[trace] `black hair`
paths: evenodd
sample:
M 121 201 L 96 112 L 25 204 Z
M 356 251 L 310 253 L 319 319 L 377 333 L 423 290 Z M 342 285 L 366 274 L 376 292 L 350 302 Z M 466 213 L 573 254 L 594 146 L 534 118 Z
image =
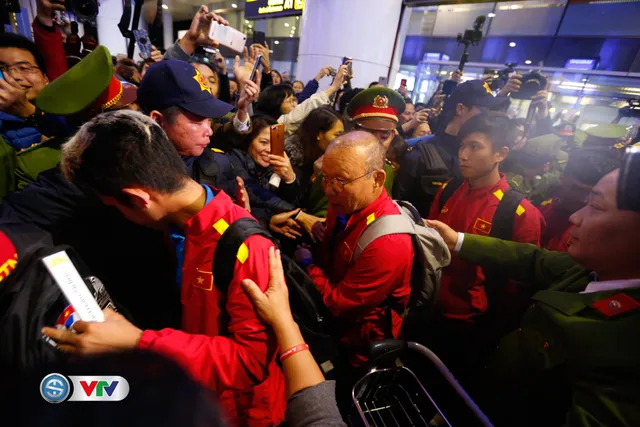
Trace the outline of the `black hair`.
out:
M 275 120 L 270 117 L 257 115 L 251 117 L 251 132 L 244 134 L 235 134 L 231 136 L 231 143 L 233 147 L 247 152 L 251 143 L 260 133 L 265 128 L 277 124 Z
M 27 51 L 34 57 L 36 64 L 44 75 L 46 75 L 46 65 L 43 57 L 40 53 L 35 43 L 23 36 L 12 33 L 2 33 L 0 36 L 0 48 L 15 48 Z
M 526 119 L 524 118 L 516 118 L 512 119 L 513 122 L 515 127 L 523 126 L 525 130 L 526 133 L 528 129 L 528 124 Z
M 280 72 L 274 69 L 271 69 L 272 74 L 273 73 L 275 73 L 280 77 L 281 83 L 281 84 L 284 83 L 284 80 Z
M 281 85 L 270 86 L 260 94 L 255 108 L 263 114 L 267 115 L 276 120 L 282 115 L 281 108 L 282 103 L 290 96 L 296 96 L 291 86 L 284 84 L 279 84 Z
M 517 134 L 517 128 L 512 121 L 506 114 L 498 112 L 490 112 L 476 115 L 467 121 L 461 128 L 458 135 L 458 140 L 461 141 L 467 136 L 473 133 L 481 133 L 487 136 L 492 143 L 492 149 L 495 152 L 504 147 L 511 149 L 515 142 Z
M 407 152 L 408 146 L 404 139 L 401 135 L 397 134 L 392 140 L 386 153 L 386 157 L 390 162 L 400 164 L 403 156 Z
M 292 85 L 296 83 L 300 83 L 304 86 L 302 87 L 306 86 L 303 84 L 305 83 L 299 80 L 294 80 L 296 81 L 293 81 Z
M 365 90 L 362 88 L 352 88 L 354 89 L 347 90 L 345 91 L 340 99 L 339 104 L 339 112 L 344 113 L 348 107 L 349 102 L 358 94 Z
M 379 81 L 375 81 L 371 82 L 368 86 L 368 88 L 371 88 L 377 85 L 381 85 Z
M 120 110 L 102 114 L 85 124 L 68 143 L 63 146 L 61 165 L 64 174 L 67 179 L 90 188 L 103 195 L 117 198 L 124 203 L 129 202 L 122 192 L 123 188 L 143 187 L 169 195 L 183 188 L 188 177 L 186 168 L 177 151 L 161 127 L 148 117 L 139 112 Z
M 328 106 L 322 106 L 311 111 L 303 121 L 297 132 L 297 133 L 303 153 L 303 165 L 306 166 L 312 165 L 322 154 L 318 144 L 317 136 L 321 132 L 325 132 L 331 129 L 337 121 L 342 121 L 342 117 L 335 110 Z
M 567 163 L 564 174 L 572 176 L 580 182 L 587 185 L 594 185 L 606 175 L 616 169 L 620 168 L 621 164 L 622 150 L 603 148 L 585 148 L 571 151 Z
M 411 98 L 407 97 L 405 98 L 404 99 L 405 104 L 412 104 L 413 106 L 413 100 Z
M 419 102 L 414 104 L 416 110 L 421 109 L 425 109 L 427 107 L 426 103 Z

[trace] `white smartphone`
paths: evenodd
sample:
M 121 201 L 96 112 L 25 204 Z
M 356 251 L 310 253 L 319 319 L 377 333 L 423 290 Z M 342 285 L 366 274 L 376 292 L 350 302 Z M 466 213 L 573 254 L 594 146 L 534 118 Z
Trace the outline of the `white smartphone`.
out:
M 243 51 L 246 44 L 247 36 L 239 31 L 229 26 L 220 25 L 219 23 L 214 21 L 211 24 L 209 31 L 209 37 L 212 39 L 217 41 L 220 45 L 225 46 L 239 53 Z

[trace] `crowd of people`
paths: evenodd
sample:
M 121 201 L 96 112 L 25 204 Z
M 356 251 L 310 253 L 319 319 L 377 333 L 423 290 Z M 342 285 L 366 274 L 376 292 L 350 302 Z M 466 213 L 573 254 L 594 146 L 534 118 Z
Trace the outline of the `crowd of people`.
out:
M 370 353 L 371 344 L 388 339 L 412 339 L 433 350 L 496 426 L 639 426 L 638 391 L 640 296 L 640 212 L 621 203 L 627 192 L 638 194 L 640 182 L 621 184 L 626 127 L 600 124 L 581 134 L 551 118 L 546 89 L 533 95 L 528 119 L 509 117 L 510 96 L 521 90 L 523 76 L 514 72 L 502 88 L 491 90 L 491 78 L 465 81 L 459 69 L 448 78 L 456 86 L 449 95 L 439 91 L 426 103 L 414 103 L 404 87 L 395 90 L 374 82 L 367 88 L 353 88 L 350 64 L 323 67 L 312 80 L 288 82 L 271 64 L 268 45 L 249 45 L 227 71 L 225 57 L 205 51 L 218 43 L 207 36 L 210 23 L 229 24 L 202 5 L 185 36 L 164 51 L 156 49 L 144 61 L 115 57 L 105 47 L 85 43 L 85 52 L 68 55 L 78 30 L 64 36 L 52 20 L 58 5 L 38 0 L 33 42 L 17 34 L 0 34 L 0 154 L 3 167 L 0 173 L 0 358 L 9 378 L 35 385 L 7 398 L 20 425 L 39 425 L 52 419 L 93 424 L 89 417 L 165 425 L 328 426 L 359 425 L 351 390 L 378 361 Z M 54 304 L 62 295 L 53 283 L 48 293 L 30 293 L 44 252 L 60 248 L 73 248 L 92 277 L 100 278 L 113 303 L 102 322 L 67 321 L 74 308 Z M 91 405 L 50 405 L 37 397 L 43 372 L 124 375 L 131 384 L 131 397 L 98 416 Z M 475 425 L 451 401 L 437 403 L 456 425 Z M 272 129 L 284 125 L 284 153 L 278 155 L 272 144 Z M 424 414 L 430 426 L 448 425 L 441 413 Z M 429 379 L 418 361 L 412 368 L 428 389 Z M 312 320 L 326 326 L 322 341 L 312 330 Z M 300 292 L 318 304 L 300 305 Z M 326 90 L 318 91 L 321 79 L 332 79 Z M 20 293 L 34 296 L 17 305 Z M 429 391 L 438 401 L 438 385 Z

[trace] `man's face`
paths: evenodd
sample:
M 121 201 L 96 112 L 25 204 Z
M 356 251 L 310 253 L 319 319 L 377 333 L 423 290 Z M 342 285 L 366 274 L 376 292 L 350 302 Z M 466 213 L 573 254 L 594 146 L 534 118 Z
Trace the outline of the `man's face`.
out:
M 10 75 L 26 92 L 27 101 L 33 101 L 42 90 L 48 83 L 48 80 L 37 66 L 34 56 L 29 51 L 17 48 L 0 48 L 0 67 L 7 68 L 12 68 L 4 73 Z
M 104 205 L 114 207 L 129 221 L 142 226 L 154 229 L 161 229 L 165 228 L 165 223 L 163 219 L 167 216 L 162 211 L 156 203 L 152 203 L 147 207 L 141 206 L 141 204 L 134 201 L 133 200 L 131 205 L 126 204 L 111 196 L 99 196 Z
M 204 77 L 211 92 L 214 97 L 218 98 L 219 90 L 219 82 L 217 74 L 211 70 L 211 68 L 206 65 L 202 64 L 194 64 L 194 66 Z
M 425 122 L 417 126 L 413 134 L 413 137 L 420 137 L 429 135 L 432 133 L 429 124 Z
M 473 105 L 471 108 L 465 106 L 461 104 L 458 104 L 458 107 L 463 107 L 456 110 L 456 114 L 460 117 L 461 121 L 461 126 L 473 117 L 484 112 L 489 111 L 485 108 Z
M 569 255 L 587 269 L 595 271 L 604 279 L 608 276 L 618 277 L 637 268 L 638 259 L 640 259 L 640 214 L 634 212 L 617 210 L 616 192 L 619 169 L 602 178 L 593 188 L 590 193 L 588 204 L 570 217 L 570 222 L 575 226 L 571 232 L 571 245 L 568 250 Z
M 201 155 L 210 142 L 209 138 L 212 134 L 210 119 L 201 117 L 185 111 L 181 111 L 178 115 L 173 123 L 169 123 L 166 119 L 161 122 L 162 127 L 180 155 L 188 157 Z
M 232 80 L 229 81 L 230 92 L 230 96 L 232 100 L 237 92 L 238 92 L 238 86 L 236 82 Z
M 225 69 L 226 65 L 224 57 L 218 52 L 215 55 L 215 61 L 219 71 Z
M 576 212 L 584 207 L 587 203 L 592 186 L 587 184 L 582 183 L 570 174 L 565 173 L 561 179 L 561 183 L 558 189 L 558 195 L 557 208 L 568 215 Z
M 358 149 L 333 149 L 324 155 L 322 170 L 323 174 L 322 183 L 330 205 L 333 207 L 333 211 L 338 215 L 349 215 L 366 207 L 375 200 L 376 185 L 374 173 L 367 173 L 366 157 L 358 153 Z M 333 178 L 343 183 L 353 182 L 343 185 L 330 182 Z
M 478 179 L 490 173 L 498 163 L 504 159 L 503 155 L 499 152 L 495 151 L 491 140 L 483 133 L 476 132 L 468 135 L 461 141 L 459 152 L 459 157 L 461 172 L 462 176 L 466 179 Z
M 385 147 L 387 150 L 396 134 L 395 129 L 393 123 L 387 128 L 382 128 L 379 124 L 379 122 L 372 125 L 372 121 L 368 119 L 364 119 L 354 123 L 354 127 L 356 130 L 360 130 L 368 132 L 374 135 Z
M 415 108 L 413 104 L 407 103 L 405 109 L 405 111 L 399 116 L 399 120 L 401 125 L 406 123 L 413 119 L 415 115 Z

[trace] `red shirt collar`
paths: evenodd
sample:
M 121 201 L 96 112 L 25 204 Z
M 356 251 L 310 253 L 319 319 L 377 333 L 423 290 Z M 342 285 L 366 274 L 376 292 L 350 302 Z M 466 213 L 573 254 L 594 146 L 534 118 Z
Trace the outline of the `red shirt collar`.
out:
M 466 189 L 469 194 L 487 194 L 487 193 L 491 194 L 498 190 L 504 190 L 509 187 L 505 174 L 500 173 L 500 180 L 496 184 L 489 186 L 482 187 L 472 188 L 468 180 L 465 180 Z
M 347 223 L 347 228 L 351 225 L 356 224 L 362 220 L 366 220 L 368 216 L 377 211 L 378 211 L 381 206 L 387 202 L 390 198 L 387 193 L 384 187 L 381 195 L 372 203 L 368 206 L 360 211 L 353 213 L 349 219 Z
M 184 231 L 184 235 L 198 235 L 209 229 L 213 224 L 213 222 L 225 217 L 233 206 L 233 201 L 226 193 L 213 187 L 209 187 L 213 190 L 215 196 L 202 210 L 195 215 L 185 224 Z

